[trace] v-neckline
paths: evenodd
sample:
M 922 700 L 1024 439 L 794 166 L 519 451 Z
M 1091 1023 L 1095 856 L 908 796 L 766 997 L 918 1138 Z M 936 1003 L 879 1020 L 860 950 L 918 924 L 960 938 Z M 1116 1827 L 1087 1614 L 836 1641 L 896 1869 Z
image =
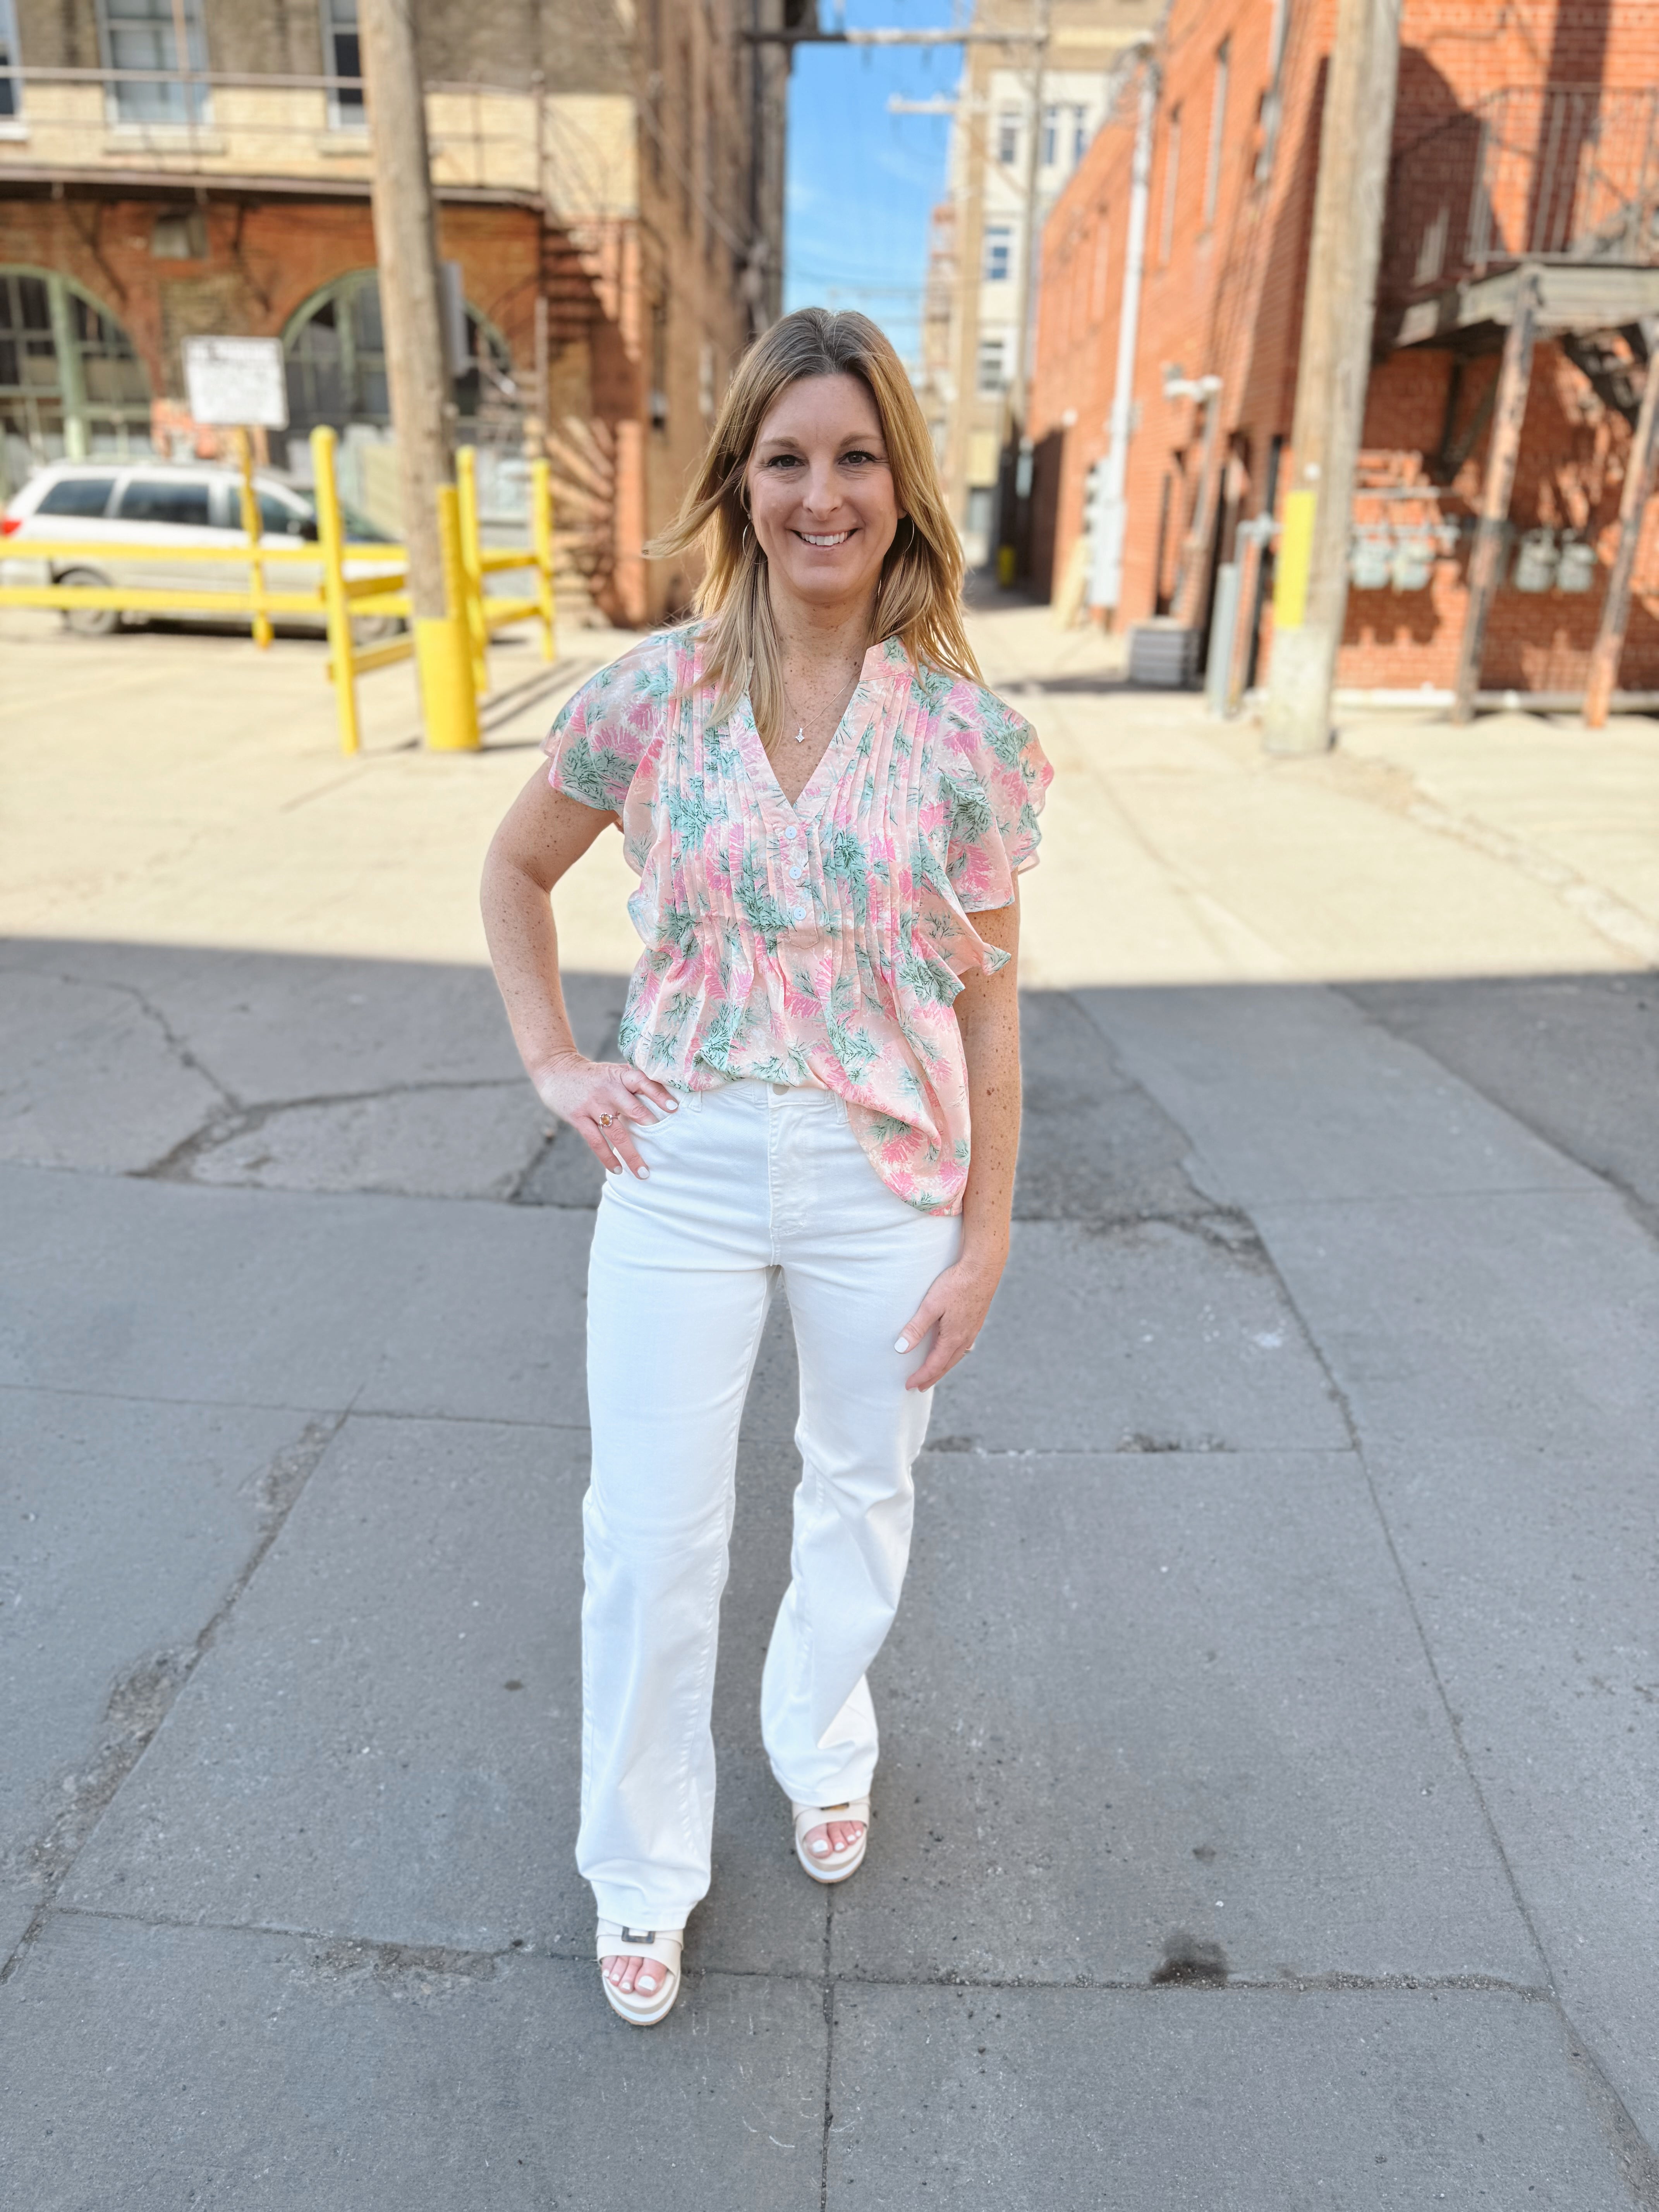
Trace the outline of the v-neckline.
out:
M 871 646 L 866 653 L 854 690 L 831 737 L 798 796 L 793 801 L 784 791 L 772 761 L 760 737 L 749 695 L 745 692 L 739 704 L 739 738 L 750 770 L 764 800 L 783 809 L 792 821 L 803 824 L 816 818 L 841 771 L 841 761 L 856 709 L 866 701 L 871 687 L 872 658 L 884 655 L 884 640 Z

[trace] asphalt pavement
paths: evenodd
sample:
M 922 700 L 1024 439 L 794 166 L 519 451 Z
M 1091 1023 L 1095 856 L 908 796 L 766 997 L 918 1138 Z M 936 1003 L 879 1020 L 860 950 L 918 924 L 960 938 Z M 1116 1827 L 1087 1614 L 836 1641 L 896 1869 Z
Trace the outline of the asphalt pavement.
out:
M 1653 1984 L 1659 1388 L 1659 991 L 1641 932 L 1659 923 L 1624 801 L 1589 806 L 1567 748 L 1519 716 L 1483 725 L 1497 759 L 1423 724 L 1378 722 L 1330 763 L 1269 775 L 1189 701 L 1134 700 L 1074 643 L 1011 624 L 988 639 L 1060 759 L 1048 883 L 1032 877 L 1024 1133 L 1012 1267 L 978 1352 L 937 1394 L 905 1604 L 873 1677 L 884 1740 L 867 1865 L 839 1893 L 803 1877 L 758 1740 L 760 1661 L 787 1561 L 794 1376 L 787 1304 L 777 1301 L 746 1415 L 715 1710 L 720 1770 L 714 1892 L 690 1927 L 681 2004 L 649 2035 L 615 2021 L 598 1990 L 589 1899 L 576 1877 L 584 1264 L 598 1170 L 522 1084 L 487 972 L 362 838 L 371 799 L 414 841 L 441 908 L 467 768 L 386 754 L 341 791 L 308 737 L 283 787 L 274 724 L 255 775 L 175 752 L 124 876 L 110 816 L 43 853 L 0 964 L 11 1066 L 0 1101 L 0 1413 L 8 1429 L 0 1629 L 8 1755 L 0 1773 L 0 2167 L 21 2212 L 168 2212 L 185 2205 L 402 2212 L 979 2206 L 1146 2212 L 1659 2208 L 1659 2008 Z M 577 915 L 579 1026 L 595 1051 L 614 1035 L 623 964 Z M 1653 793 L 1651 724 L 1616 730 L 1605 787 Z M 310 811 L 337 880 L 271 874 Z M 232 919 L 231 836 L 264 904 Z M 1524 820 L 1500 755 L 1534 748 Z M 526 757 L 471 764 L 509 789 Z

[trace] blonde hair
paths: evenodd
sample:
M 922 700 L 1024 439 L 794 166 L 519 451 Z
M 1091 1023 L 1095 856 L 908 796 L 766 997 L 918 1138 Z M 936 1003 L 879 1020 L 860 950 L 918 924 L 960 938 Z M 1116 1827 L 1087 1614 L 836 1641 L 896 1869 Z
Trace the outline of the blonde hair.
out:
M 869 392 L 880 422 L 902 524 L 883 562 L 874 604 L 869 643 L 896 636 L 914 664 L 978 681 L 981 674 L 963 624 L 963 550 L 941 494 L 930 435 L 910 381 L 890 340 L 862 313 L 807 307 L 784 317 L 753 343 L 733 374 L 708 444 L 675 520 L 647 550 L 659 558 L 701 549 L 705 568 L 692 606 L 708 624 L 704 674 L 716 686 L 715 716 L 725 715 L 747 691 L 763 742 L 769 748 L 781 732 L 784 715 L 781 645 L 769 594 L 766 560 L 751 530 L 744 494 L 748 464 L 763 424 L 783 392 L 802 379 L 844 374 L 858 377 Z

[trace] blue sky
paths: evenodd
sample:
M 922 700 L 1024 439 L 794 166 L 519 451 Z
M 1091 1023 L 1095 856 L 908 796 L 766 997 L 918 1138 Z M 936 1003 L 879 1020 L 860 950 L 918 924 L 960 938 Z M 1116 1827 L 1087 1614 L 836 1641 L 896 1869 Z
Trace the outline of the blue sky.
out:
M 961 66 L 962 48 L 844 49 L 807 46 L 796 49 L 790 97 L 785 288 L 786 309 L 810 304 L 860 308 L 883 325 L 907 360 L 916 355 L 929 210 L 943 192 L 950 118 L 888 114 L 890 94 L 920 99 L 953 93 Z M 848 27 L 945 27 L 954 20 L 951 0 L 845 0 Z M 836 27 L 836 0 L 819 0 L 820 20 L 825 28 Z

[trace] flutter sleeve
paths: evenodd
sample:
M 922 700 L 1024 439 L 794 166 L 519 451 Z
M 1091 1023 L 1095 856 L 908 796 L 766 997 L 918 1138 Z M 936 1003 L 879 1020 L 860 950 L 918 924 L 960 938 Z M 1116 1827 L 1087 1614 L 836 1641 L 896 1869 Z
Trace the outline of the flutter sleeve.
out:
M 590 678 L 562 708 L 543 746 L 550 763 L 547 779 L 556 790 L 598 810 L 621 814 L 641 763 L 663 726 L 665 700 L 672 685 L 672 655 L 664 653 L 667 640 L 653 638 Z
M 945 866 L 947 877 L 965 914 L 1008 906 L 1014 897 L 1013 877 L 1036 865 L 1041 835 L 1038 819 L 1054 771 L 1030 724 L 988 692 L 976 692 L 972 714 L 964 717 L 950 773 L 952 812 Z

